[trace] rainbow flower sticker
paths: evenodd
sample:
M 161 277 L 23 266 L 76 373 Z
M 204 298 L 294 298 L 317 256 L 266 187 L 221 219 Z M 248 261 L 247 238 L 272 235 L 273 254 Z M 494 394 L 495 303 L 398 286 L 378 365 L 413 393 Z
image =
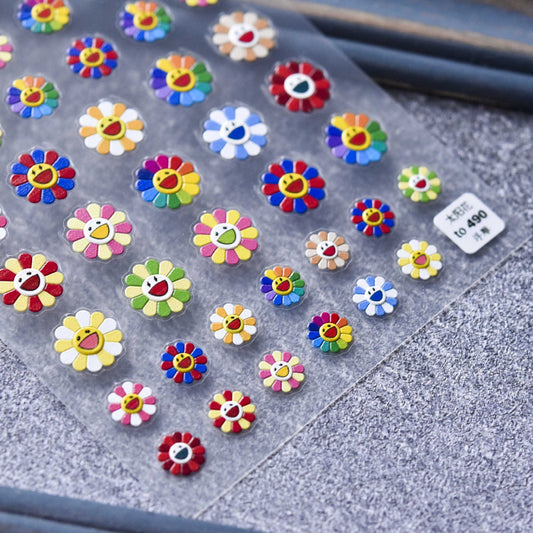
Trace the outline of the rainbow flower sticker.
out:
M 177 341 L 176 343 L 167 347 L 165 352 L 161 357 L 161 368 L 165 373 L 166 377 L 177 383 L 191 384 L 202 379 L 203 375 L 207 370 L 207 358 L 201 349 L 190 342 Z
M 260 281 L 261 285 L 261 292 L 265 294 L 266 300 L 271 302 L 278 307 L 289 307 L 300 302 L 305 293 L 305 282 L 301 278 L 299 273 L 288 267 L 276 266 L 266 270 Z
M 9 43 L 7 36 L 0 34 L 0 69 L 4 68 L 8 62 L 10 62 L 12 58 L 13 47 L 11 43 Z
M 348 323 L 347 318 L 342 318 L 336 313 L 330 313 L 324 312 L 320 315 L 314 316 L 311 323 L 308 326 L 308 337 L 312 342 L 313 347 L 318 348 L 325 353 L 330 352 L 335 353 L 347 349 L 353 339 L 352 334 L 352 328 Z
M 40 119 L 41 117 L 51 115 L 53 111 L 58 105 L 59 94 L 52 83 L 47 81 L 41 77 L 37 77 L 25 76 L 24 78 L 15 80 L 12 85 L 7 91 L 6 101 L 10 107 L 12 112 L 18 114 L 23 118 L 29 118 Z
M 24 0 L 19 6 L 17 15 L 23 27 L 30 30 L 35 33 L 42 33 L 49 34 L 61 30 L 69 21 L 70 10 L 62 0 Z
M 70 49 L 68 49 L 66 62 L 70 67 L 73 72 L 84 78 L 91 78 L 98 79 L 104 76 L 108 76 L 117 66 L 118 55 L 110 43 L 99 37 L 84 37 L 83 39 L 74 41 Z
M 368 198 L 363 200 L 357 201 L 351 211 L 352 221 L 355 225 L 357 230 L 368 236 L 380 237 L 384 234 L 389 233 L 394 225 L 394 215 L 389 206 L 378 199 L 372 199 Z
M 171 18 L 163 7 L 155 2 L 136 1 L 126 4 L 125 8 L 120 14 L 120 25 L 126 35 L 138 41 L 152 42 L 164 38 L 171 28 Z
M 193 7 L 207 7 L 207 6 L 216 4 L 219 0 L 182 0 L 180 1 L 185 2 L 188 6 Z

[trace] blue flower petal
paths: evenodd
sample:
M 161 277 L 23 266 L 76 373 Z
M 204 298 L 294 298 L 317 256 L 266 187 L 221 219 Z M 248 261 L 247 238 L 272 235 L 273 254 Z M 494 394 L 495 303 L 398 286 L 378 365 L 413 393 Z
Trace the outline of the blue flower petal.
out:
M 161 360 L 164 361 L 173 361 L 174 356 L 173 356 L 167 352 L 166 352 L 161 356 Z
M 398 302 L 398 298 L 388 297 L 386 298 L 386 302 L 393 306 L 396 306 Z
M 305 213 L 307 210 L 307 206 L 304 201 L 300 198 L 295 198 L 293 204 L 293 208 L 295 212 L 300 213 Z
M 277 294 L 273 300 L 273 303 L 276 305 L 281 305 L 283 301 L 283 297 L 282 296 Z
M 375 277 L 373 276 L 367 276 L 366 281 L 366 282 L 369 286 L 370 287 L 374 287 L 375 285 Z
M 39 149 L 34 149 L 31 153 L 32 158 L 36 164 L 39 163 L 43 163 L 44 161 L 45 155 L 44 151 Z
M 292 302 L 292 303 L 296 303 L 300 301 L 300 297 L 297 293 L 293 292 L 292 292 L 288 295 Z
M 93 78 L 94 79 L 99 79 L 103 76 L 99 67 L 95 67 L 91 69 L 91 75 Z
M 178 353 L 182 353 L 185 352 L 185 344 L 182 342 L 180 341 L 175 344 L 175 347 Z
M 150 76 L 154 78 L 161 78 L 166 79 L 167 73 L 164 71 L 158 68 L 153 68 L 150 72 Z
M 154 175 L 154 174 L 147 169 L 143 167 L 136 170 L 136 177 L 140 180 L 152 180 Z
M 324 189 L 312 188 L 310 188 L 308 192 L 311 196 L 318 200 L 322 200 L 325 196 L 325 192 Z
M 381 304 L 376 306 L 376 315 L 378 316 L 382 316 L 386 313 L 385 312 Z
M 196 364 L 194 368 L 196 370 L 201 373 L 205 373 L 207 370 L 207 366 L 203 364 Z
M 223 111 L 225 115 L 228 120 L 234 120 L 236 115 L 235 114 L 235 108 L 231 106 L 227 106 L 225 107 L 224 107 L 222 111 Z
M 394 219 L 384 219 L 382 223 L 389 227 L 393 227 L 395 224 Z
M 265 136 L 256 135 L 252 135 L 250 138 L 250 141 L 256 144 L 261 147 L 265 145 L 267 142 L 267 140 Z
M 380 160 L 382 156 L 381 152 L 380 152 L 371 146 L 367 148 L 366 152 L 368 157 L 370 161 L 374 161 L 375 162 Z
M 365 311 L 370 304 L 366 299 L 358 304 L 358 309 L 362 311 Z
M 52 166 L 57 170 L 61 170 L 68 167 L 70 165 L 70 161 L 65 157 L 59 157 L 54 163 Z
M 205 130 L 211 130 L 216 131 L 220 130 L 221 126 L 221 124 L 213 120 L 206 120 L 203 125 Z
M 194 104 L 194 100 L 192 96 L 192 91 L 188 91 L 190 92 L 185 92 L 180 94 L 181 98 L 180 103 L 184 106 L 188 107 Z
M 194 380 L 190 372 L 186 372 L 185 374 L 184 372 L 184 377 L 183 381 L 188 384 L 193 382 Z
M 373 229 L 373 234 L 377 237 L 379 237 L 383 235 L 383 231 L 378 227 L 380 226 L 375 226 Z
M 73 47 L 68 49 L 67 54 L 70 56 L 76 56 L 76 57 L 80 55 L 80 50 L 79 50 L 76 48 Z
M 294 166 L 293 162 L 290 160 L 283 160 L 281 163 L 281 166 L 287 174 L 293 172 Z
M 279 206 L 285 197 L 282 192 L 277 192 L 269 197 L 269 203 L 274 206 Z
M 385 291 L 387 291 L 394 288 L 392 283 L 387 281 L 383 284 L 382 289 Z
M 167 99 L 166 99 L 168 103 L 175 106 L 180 104 L 181 102 L 182 104 L 182 93 L 180 93 L 175 91 L 168 95 Z M 183 104 L 186 105 L 188 104 Z
M 202 349 L 198 347 L 195 347 L 195 348 L 191 354 L 192 357 L 195 358 L 201 356 L 203 353 Z
M 59 186 L 65 190 L 70 191 L 68 190 L 72 190 L 75 186 L 75 181 L 72 179 L 59 178 L 57 184 Z
M 227 143 L 224 139 L 219 139 L 209 144 L 210 148 L 213 152 L 218 153 L 222 150 Z
M 345 154 L 343 158 L 346 163 L 351 164 L 355 164 L 357 161 L 357 152 L 353 150 L 350 150 Z
M 371 208 L 373 204 L 373 200 L 368 198 L 362 201 L 367 208 Z
M 309 180 L 314 178 L 318 176 L 319 174 L 317 169 L 313 167 L 309 167 L 304 171 L 303 175 L 305 178 Z
M 20 116 L 24 118 L 29 118 L 31 115 L 31 108 L 27 106 L 20 111 Z
M 355 287 L 354 288 L 354 294 L 361 294 L 359 295 L 365 294 L 366 291 L 362 288 L 358 286 L 357 286 Z
M 172 379 L 175 375 L 177 372 L 178 371 L 174 368 L 171 368 L 166 371 L 166 377 Z
M 248 158 L 248 153 L 246 149 L 241 145 L 237 145 L 236 148 L 236 152 L 235 154 L 237 159 L 242 160 Z
M 308 334 L 308 338 L 311 340 L 313 340 L 319 337 L 319 335 L 318 331 L 309 331 Z
M 109 43 L 105 43 L 101 46 L 100 50 L 105 53 L 112 51 L 113 49 L 112 45 Z
M 285 306 L 289 306 L 293 303 L 290 297 L 290 295 L 283 295 L 282 298 L 284 307 Z
M 190 98 L 191 96 L 193 102 L 198 103 L 204 101 L 206 96 L 205 93 L 200 90 L 196 88 L 194 88 L 188 93 L 184 93 L 190 95 Z
M 136 181 L 135 186 L 136 190 L 141 191 L 145 191 L 150 189 L 153 188 L 153 184 L 151 180 L 143 179 L 144 180 L 140 180 Z
M 342 136 L 342 130 L 339 129 L 333 126 L 329 126 L 325 131 L 327 135 L 332 136 L 338 137 Z
M 83 63 L 80 62 L 72 65 L 71 66 L 71 70 L 76 74 L 80 72 L 84 67 Z
M 265 173 L 262 177 L 262 181 L 267 184 L 278 184 L 280 179 L 279 177 L 271 173 Z
M 370 161 L 366 150 L 362 150 L 364 151 L 358 151 L 356 155 L 358 163 L 363 166 L 367 165 Z
M 144 201 L 151 202 L 155 199 L 158 194 L 158 191 L 154 188 L 156 187 L 152 187 L 144 192 L 143 191 L 141 195 Z
M 27 174 L 29 168 L 24 165 L 20 163 L 16 163 L 11 166 L 11 172 L 15 174 Z
M 247 119 L 246 118 L 245 122 L 248 126 L 252 126 L 254 125 L 262 122 L 260 116 L 254 113 L 251 113 Z
M 43 190 L 42 191 L 42 202 L 46 204 L 52 204 L 55 200 L 55 198 L 53 194 L 50 189 L 45 189 Z
M 28 182 L 21 185 L 16 188 L 16 194 L 22 197 L 26 197 L 33 188 L 33 186 Z
M 320 336 L 319 337 L 314 340 L 313 339 L 312 345 L 316 348 L 320 348 L 323 343 L 324 342 Z

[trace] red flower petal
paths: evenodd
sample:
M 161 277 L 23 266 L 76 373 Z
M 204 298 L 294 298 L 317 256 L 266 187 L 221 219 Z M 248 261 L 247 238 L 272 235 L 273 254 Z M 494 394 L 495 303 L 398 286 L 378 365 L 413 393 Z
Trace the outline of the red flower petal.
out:
M 72 55 L 67 58 L 67 64 L 71 65 L 76 64 L 80 62 L 79 56 L 76 56 Z
M 270 93 L 275 96 L 278 95 L 283 95 L 287 96 L 285 89 L 283 84 L 271 84 L 269 88 Z
M 330 83 L 328 79 L 324 78 L 316 80 L 315 81 L 315 86 L 317 90 L 317 95 L 323 91 L 325 90 L 327 91 L 330 87 Z M 326 98 L 329 98 L 329 90 L 328 93 L 328 97 Z
M 366 204 L 361 201 L 358 201 L 355 207 L 360 210 L 363 211 L 365 211 L 367 209 Z
M 382 206 L 382 202 L 378 199 L 373 199 L 372 204 L 372 205 L 374 208 L 378 208 Z
M 213 410 L 220 410 L 221 406 L 221 404 L 215 401 L 211 401 L 209 405 L 209 408 Z
M 222 394 L 226 401 L 231 401 L 233 396 L 233 395 L 232 391 L 228 390 L 225 390 Z
M 161 364 L 161 369 L 163 370 L 167 370 L 173 367 L 173 362 L 169 361 L 163 361 Z
M 171 460 L 170 459 L 166 461 L 162 466 L 164 470 L 170 470 L 171 468 L 175 463 Z
M 290 96 L 285 92 L 283 92 L 283 93 L 276 96 L 275 99 L 278 104 L 282 105 L 286 105 L 286 103 L 290 100 Z
M 307 168 L 308 165 L 304 162 L 299 160 L 300 161 L 296 161 L 294 165 L 294 172 L 301 174 L 303 174 Z
M 356 224 L 362 221 L 362 217 L 358 215 L 356 215 L 351 218 L 353 219 L 351 219 L 354 224 Z
M 199 364 L 203 364 L 207 363 L 207 358 L 205 355 L 201 355 L 195 358 L 195 363 Z
M 200 465 L 198 463 L 191 459 L 187 464 L 191 471 L 194 472 L 198 471 L 200 469 Z
M 158 449 L 161 452 L 168 452 L 170 448 L 171 447 L 167 444 L 165 443 L 161 443 Z
M 273 85 L 278 85 L 283 86 L 284 82 L 286 78 L 285 77 L 278 74 L 272 74 L 270 77 L 270 83 Z
M 363 231 L 363 233 L 369 236 L 373 235 L 373 227 L 368 225 L 367 225 Z
M 72 47 L 77 49 L 81 51 L 85 48 L 85 46 L 80 40 L 76 40 L 73 44 Z
M 281 203 L 280 202 L 280 207 L 282 211 L 287 212 L 292 212 L 293 210 L 293 203 L 294 203 L 292 198 L 285 197 Z
M 189 465 L 189 463 L 187 463 L 180 465 L 175 465 L 177 466 L 181 466 L 181 474 L 185 476 L 189 475 L 191 473 L 191 469 Z M 178 472 L 174 472 L 174 468 L 172 468 L 171 471 L 172 473 L 176 473 Z
M 194 369 L 193 369 L 189 371 L 194 380 L 198 380 L 201 379 L 202 375 L 200 372 Z
M 182 436 L 181 432 L 174 432 L 172 436 L 172 438 L 174 441 L 174 443 L 178 442 L 182 442 Z
M 189 342 L 185 344 L 185 352 L 189 354 L 190 354 L 194 351 L 195 347 L 196 346 L 192 343 Z
M 394 217 L 394 213 L 392 211 L 388 211 L 384 213 L 383 214 L 383 218 L 386 219 L 393 219 Z
M 58 156 L 57 152 L 50 150 L 45 153 L 45 157 L 44 161 L 46 164 L 53 165 L 53 163 L 57 160 L 59 156 Z
M 200 443 L 200 440 L 196 437 L 192 437 L 192 438 L 188 443 L 191 448 L 193 451 L 195 454 L 194 449 L 195 448 L 199 447 Z
M 336 313 L 331 313 L 330 318 L 330 322 L 336 324 L 340 318 L 338 314 Z
M 32 312 L 37 312 L 41 310 L 43 306 L 43 305 L 38 297 L 39 296 L 33 296 L 29 298 L 29 310 Z
M 175 347 L 176 346 L 171 345 L 166 348 L 166 352 L 173 356 L 176 356 L 178 353 Z
M 3 300 L 4 304 L 9 305 L 13 305 L 21 294 L 18 291 L 14 290 L 11 291 L 3 295 Z
M 164 437 L 163 442 L 166 445 L 170 448 L 176 441 L 174 437 L 170 435 L 168 435 Z M 179 440 L 177 441 L 181 440 L 181 434 L 178 433 L 179 437 Z
M 29 168 L 36 164 L 30 154 L 26 153 L 19 155 L 19 162 L 25 166 Z
M 52 194 L 53 194 L 56 199 L 64 199 L 67 195 L 67 191 L 58 185 L 54 185 L 51 189 Z
M 88 78 L 90 77 L 91 69 L 90 67 L 86 66 L 85 66 L 80 70 L 79 75 L 84 78 Z
M 310 188 L 322 188 L 326 185 L 324 179 L 319 176 L 309 180 L 308 183 Z
M 324 89 L 320 88 L 320 89 L 317 88 L 315 92 L 314 96 L 321 99 L 323 101 L 329 100 L 330 96 L 330 93 L 328 89 Z
M 232 432 L 237 433 L 241 432 L 243 430 L 238 422 L 239 421 L 236 421 L 232 422 Z
M 299 71 L 304 74 L 309 75 L 314 71 L 314 67 L 309 63 L 305 62 L 299 65 Z
M 172 156 L 169 160 L 169 165 L 172 169 L 176 170 L 179 168 L 183 161 L 180 157 L 176 156 Z
M 55 272 L 58 270 L 58 264 L 52 261 L 47 261 L 40 270 L 41 273 L 45 276 L 46 276 Z
M 270 196 L 280 191 L 278 185 L 274 184 L 265 184 L 262 186 L 262 190 L 263 194 Z
M 30 202 L 33 203 L 38 203 L 41 199 L 41 193 L 42 193 L 41 189 L 33 188 L 27 197 Z
M 239 403 L 241 406 L 245 406 L 251 403 L 251 401 L 249 397 L 247 396 L 243 396 L 239 402 Z
M 225 419 L 221 416 L 214 420 L 213 425 L 218 428 L 219 427 L 220 427 L 224 424 L 225 420 Z
M 113 50 L 108 52 L 105 55 L 106 59 L 110 59 L 115 60 L 118 58 L 118 54 Z
M 181 465 L 178 463 L 174 463 L 170 468 L 170 472 L 174 475 L 179 475 L 181 470 L 182 466 L 185 467 L 185 465 Z M 185 472 L 184 475 L 186 475 Z
M 183 381 L 184 375 L 182 372 L 177 372 L 174 377 L 174 381 L 177 383 L 181 383 Z
M 300 107 L 300 102 L 304 102 L 302 101 L 304 100 L 300 101 L 299 99 L 293 98 L 289 98 L 286 104 L 287 109 L 288 109 L 293 112 L 297 112 Z
M 31 267 L 32 261 L 32 255 L 31 255 L 27 253 L 23 253 L 19 255 L 18 260 L 23 270 Z
M 10 179 L 10 183 L 14 186 L 18 186 L 27 182 L 28 182 L 27 175 L 19 174 L 13 174 Z
M 57 172 L 60 178 L 68 179 L 71 179 L 75 177 L 75 170 L 71 167 L 67 167 Z
M 0 270 L 0 281 L 12 281 L 15 279 L 16 275 L 11 271 L 6 268 L 4 268 Z
M 276 164 L 271 164 L 268 169 L 270 173 L 271 173 L 280 178 L 285 174 L 285 170 L 279 164 L 275 163 Z
M 310 97 L 309 99 L 309 103 L 312 108 L 317 109 L 321 109 L 324 105 L 324 99 L 320 97 L 315 93 L 315 94 Z
M 253 422 L 255 419 L 255 415 L 252 413 L 244 413 L 242 418 L 250 422 Z
M 63 292 L 63 289 L 61 285 L 57 284 L 51 284 L 49 283 L 45 285 L 44 291 L 55 297 L 59 297 Z
M 319 204 L 319 201 L 310 195 L 308 194 L 302 199 L 308 208 L 313 209 L 317 208 Z
M 187 443 L 189 443 L 192 439 L 193 438 L 191 434 L 189 432 L 185 432 L 182 437 L 182 442 Z
M 390 231 L 390 227 L 384 224 L 382 224 L 379 226 L 383 233 L 389 233 Z
M 93 40 L 93 47 L 100 48 L 101 48 L 105 41 L 101 38 L 97 37 Z
M 112 71 L 112 69 L 108 66 L 104 64 L 101 64 L 99 68 L 102 75 L 106 76 L 110 74 Z

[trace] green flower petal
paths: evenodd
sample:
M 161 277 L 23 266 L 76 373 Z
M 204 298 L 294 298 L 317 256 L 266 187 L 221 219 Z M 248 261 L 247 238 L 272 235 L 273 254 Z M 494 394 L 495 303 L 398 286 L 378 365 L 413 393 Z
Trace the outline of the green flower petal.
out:
M 167 197 L 167 201 L 166 205 L 171 209 L 175 209 L 181 206 L 181 203 L 179 199 L 177 194 L 169 194 L 171 195 L 166 195 Z
M 142 286 L 143 282 L 143 279 L 138 276 L 134 274 L 129 274 L 126 278 L 126 284 L 129 286 Z
M 160 274 L 159 273 L 159 267 L 160 265 L 158 261 L 152 259 L 147 261 L 145 265 L 148 272 L 152 275 Z
M 192 71 L 195 75 L 208 71 L 207 70 L 205 64 L 200 62 L 198 62 L 193 66 Z
M 414 193 L 414 189 L 410 188 L 408 188 L 403 191 L 404 195 L 408 198 Z
M 296 287 L 304 287 L 305 285 L 305 281 L 300 279 L 293 282 L 293 285 Z
M 430 171 L 428 174 L 427 178 L 430 180 L 436 178 L 437 176 L 435 172 L 434 171 Z
M 145 295 L 141 295 L 132 299 L 131 304 L 132 308 L 137 309 L 135 310 L 140 310 L 145 306 L 148 301 L 148 299 Z
M 414 166 L 410 167 L 411 172 L 414 174 L 418 174 L 419 172 L 419 167 L 417 166 Z
M 157 303 L 157 314 L 160 316 L 164 317 L 168 317 L 171 313 L 172 312 L 167 302 L 165 301 L 161 301 Z
M 381 153 L 385 153 L 387 150 L 387 146 L 385 142 L 377 141 L 372 141 L 371 146 L 375 149 Z
M 300 274 L 298 272 L 294 272 L 290 275 L 289 279 L 294 282 L 295 281 L 299 279 L 300 279 Z
M 56 20 L 52 20 L 49 24 L 52 30 L 55 31 L 62 29 L 63 25 L 62 23 Z
M 199 82 L 196 84 L 196 88 L 205 94 L 209 94 L 211 92 L 212 88 L 210 84 L 208 83 Z
M 53 108 L 57 108 L 58 104 L 58 100 L 56 99 L 45 99 L 44 103 L 48 105 L 49 107 Z
M 330 343 L 326 341 L 324 341 L 321 346 L 320 348 L 322 352 L 328 352 L 330 349 Z
M 426 192 L 422 192 L 421 194 L 420 201 L 424 203 L 429 201 L 429 198 Z
M 159 208 L 163 208 L 166 207 L 167 203 L 167 196 L 169 196 L 165 194 L 160 192 L 155 198 L 153 201 L 154 205 Z
M 387 136 L 386 133 L 380 130 L 371 134 L 371 138 L 372 140 L 381 141 L 385 141 L 387 140 Z
M 300 296 L 303 296 L 305 294 L 305 290 L 303 288 L 295 287 L 293 290 L 294 293 Z
M 181 279 L 184 278 L 185 274 L 184 270 L 176 267 L 168 274 L 168 278 L 173 282 Z
M 331 342 L 331 352 L 334 353 L 335 353 L 339 352 L 340 348 L 338 342 Z
M 401 174 L 398 179 L 401 182 L 408 182 L 409 180 L 410 179 L 406 176 L 402 174 Z
M 177 197 L 181 203 L 187 205 L 191 203 L 192 203 L 193 198 L 190 194 L 183 190 L 181 190 L 176 193 Z
M 205 72 L 198 74 L 196 77 L 199 83 L 200 82 L 211 82 L 212 80 L 212 76 L 211 74 L 207 72 Z
M 430 190 L 431 190 L 437 194 L 440 194 L 441 190 L 441 187 L 436 185 L 432 185 L 431 187 L 430 185 Z
M 379 123 L 375 121 L 372 121 L 371 123 L 366 126 L 366 128 L 369 133 L 373 133 L 381 130 Z
M 190 292 L 189 291 L 181 290 L 175 290 L 173 294 L 174 297 L 183 303 L 184 303 L 188 302 L 191 298 Z
M 343 349 L 342 350 L 346 349 L 348 345 L 346 341 L 345 341 L 341 338 L 339 338 L 336 342 L 335 344 L 337 344 L 339 349 Z M 334 351 L 333 348 L 332 351 Z

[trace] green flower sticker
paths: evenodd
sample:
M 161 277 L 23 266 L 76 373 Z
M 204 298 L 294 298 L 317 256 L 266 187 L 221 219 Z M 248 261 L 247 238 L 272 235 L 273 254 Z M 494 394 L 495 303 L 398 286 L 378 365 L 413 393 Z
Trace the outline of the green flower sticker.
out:
M 412 167 L 403 169 L 401 174 L 398 177 L 398 187 L 403 193 L 405 197 L 409 198 L 414 202 L 427 202 L 436 199 L 441 191 L 441 182 L 436 173 L 425 167 L 412 166 Z

